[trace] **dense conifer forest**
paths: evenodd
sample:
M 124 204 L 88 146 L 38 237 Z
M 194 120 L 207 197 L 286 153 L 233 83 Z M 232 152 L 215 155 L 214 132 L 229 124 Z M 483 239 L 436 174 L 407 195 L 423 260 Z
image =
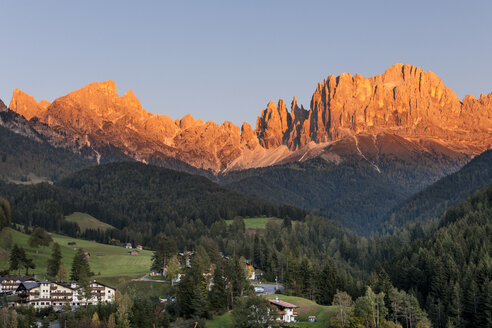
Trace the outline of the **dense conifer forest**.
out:
M 411 310 L 423 320 L 428 317 L 435 327 L 485 327 L 491 323 L 491 282 L 492 186 L 484 187 L 459 205 L 437 214 L 435 219 L 419 220 L 393 230 L 392 234 L 380 237 L 364 237 L 346 230 L 330 217 L 320 217 L 291 206 L 280 206 L 227 190 L 203 177 L 137 163 L 113 163 L 85 169 L 59 180 L 56 184 L 17 185 L 0 183 L 0 192 L 10 203 L 13 222 L 107 243 L 116 240 L 146 245 L 156 252 L 153 267 L 162 267 L 164 259 L 173 252 L 189 250 L 205 254 L 186 280 L 178 288 L 178 308 L 170 309 L 177 316 L 206 318 L 233 307 L 236 301 L 221 291 L 201 299 L 196 295 L 201 285 L 200 274 L 210 274 L 210 265 L 233 274 L 234 261 L 247 260 L 259 270 L 266 281 L 279 280 L 285 287 L 285 293 L 310 299 L 328 306 L 344 291 L 354 300 L 384 299 L 386 319 L 404 317 L 397 304 L 417 304 Z M 445 183 L 446 187 L 457 192 L 447 194 L 449 198 L 462 194 L 464 180 L 472 185 L 482 181 L 488 154 L 484 155 L 455 175 L 466 174 L 477 179 L 457 178 Z M 76 211 L 88 213 L 118 229 L 103 231 L 89 229 L 82 233 L 75 223 L 67 222 L 64 216 Z M 243 219 L 252 216 L 269 216 L 283 219 L 269 221 L 264 229 L 247 230 Z M 220 255 L 234 259 L 230 267 L 221 267 Z M 197 299 L 190 303 L 182 300 L 187 298 Z M 238 286 L 237 293 L 247 292 Z M 232 224 L 226 224 L 226 219 L 233 219 Z M 359 311 L 355 301 L 354 314 Z M 402 323 L 405 328 L 413 325 Z
M 444 164 L 439 166 L 439 161 L 419 158 L 419 162 L 414 162 L 397 158 L 380 156 L 379 160 L 380 164 L 378 171 L 370 162 L 356 158 L 348 158 L 339 163 L 329 162 L 323 159 L 318 158 L 304 162 L 296 162 L 280 165 L 228 173 L 219 179 L 219 183 L 231 189 L 279 204 L 288 204 L 307 209 L 316 214 L 323 216 L 330 216 L 344 226 L 360 234 L 368 235 L 378 230 L 379 224 L 384 218 L 386 213 L 413 194 L 440 178 L 444 174 L 449 174 L 460 167 L 460 163 L 449 167 L 443 172 Z

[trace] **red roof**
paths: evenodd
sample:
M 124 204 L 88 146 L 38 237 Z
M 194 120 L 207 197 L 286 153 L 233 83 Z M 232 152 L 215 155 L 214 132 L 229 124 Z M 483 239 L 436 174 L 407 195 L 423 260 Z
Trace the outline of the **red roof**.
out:
M 268 299 L 269 302 L 275 305 L 285 308 L 298 308 L 299 306 L 280 300 L 276 299 Z

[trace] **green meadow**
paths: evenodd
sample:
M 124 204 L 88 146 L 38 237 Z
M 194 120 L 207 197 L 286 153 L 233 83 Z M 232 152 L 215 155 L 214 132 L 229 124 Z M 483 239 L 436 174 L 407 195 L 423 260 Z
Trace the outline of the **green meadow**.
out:
M 273 295 L 264 296 L 267 298 L 273 298 L 278 297 L 279 299 L 299 306 L 297 310 L 298 315 L 296 323 L 286 324 L 284 325 L 291 327 L 306 327 L 319 328 L 328 326 L 331 319 L 336 313 L 337 308 L 334 306 L 326 306 L 320 305 L 310 300 L 301 297 L 289 296 L 278 294 Z M 209 328 L 226 328 L 233 327 L 233 321 L 232 312 L 228 312 L 223 315 L 208 321 L 206 327 Z M 313 323 L 308 322 L 308 317 L 313 315 L 317 317 L 317 321 Z
M 94 278 L 103 277 L 118 277 L 141 276 L 150 271 L 151 259 L 153 252 L 149 251 L 139 251 L 139 256 L 131 256 L 127 254 L 128 250 L 123 247 L 107 245 L 94 242 L 53 234 L 52 235 L 53 241 L 60 244 L 63 258 L 62 261 L 69 276 L 74 254 L 79 247 L 90 254 L 89 262 L 91 270 L 95 274 Z M 34 270 L 30 270 L 30 274 L 34 274 L 40 279 L 45 278 L 47 263 L 51 255 L 53 242 L 47 247 L 32 248 L 28 246 L 28 235 L 9 228 L 5 228 L 0 233 L 0 270 L 4 270 L 8 268 L 9 252 L 15 243 L 24 248 L 28 257 L 32 258 L 36 267 Z M 75 245 L 68 245 L 69 242 L 75 242 Z
M 260 217 L 258 218 L 245 218 L 243 219 L 245 224 L 246 229 L 265 229 L 266 225 L 269 221 L 274 220 L 272 221 L 282 222 L 282 219 L 267 217 Z M 233 220 L 226 220 L 226 224 L 228 225 L 232 225 Z
M 66 220 L 70 222 L 77 223 L 82 231 L 84 231 L 89 228 L 94 229 L 106 230 L 109 229 L 114 229 L 114 227 L 95 218 L 88 214 L 79 212 L 74 212 L 74 213 L 65 217 Z

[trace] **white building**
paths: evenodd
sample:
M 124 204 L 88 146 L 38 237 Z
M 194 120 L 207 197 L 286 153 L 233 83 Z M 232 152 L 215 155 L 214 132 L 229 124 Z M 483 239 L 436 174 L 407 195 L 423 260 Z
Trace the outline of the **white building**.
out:
M 268 299 L 269 302 L 277 308 L 277 314 L 276 319 L 278 322 L 289 323 L 295 322 L 295 318 L 297 315 L 297 311 L 296 313 L 295 309 L 300 307 L 299 306 L 280 300 L 279 300 L 277 296 L 275 299 Z
M 45 281 L 38 282 L 32 281 L 28 281 L 20 284 L 15 293 L 20 297 L 19 303 L 31 305 L 37 309 L 51 306 L 57 310 L 63 308 L 63 306 L 68 305 L 73 308 L 85 305 L 94 305 L 100 302 L 105 302 L 107 303 L 115 301 L 115 289 L 95 281 L 90 283 L 92 298 L 86 299 L 83 290 L 75 283 L 67 284 Z
M 27 281 L 36 281 L 35 279 L 30 277 L 24 276 L 4 276 L 0 277 L 0 294 L 5 294 L 9 295 L 13 294 L 21 283 Z

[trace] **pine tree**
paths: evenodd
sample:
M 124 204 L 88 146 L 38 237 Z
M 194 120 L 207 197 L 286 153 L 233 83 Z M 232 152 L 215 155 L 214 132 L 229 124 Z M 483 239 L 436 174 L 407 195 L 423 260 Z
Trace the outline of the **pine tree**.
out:
M 57 275 L 56 277 L 58 282 L 65 282 L 67 275 L 65 267 L 63 263 L 60 263 L 59 269 L 58 270 Z
M 60 267 L 62 257 L 60 245 L 58 243 L 54 243 L 51 257 L 48 261 L 47 270 L 47 275 L 52 278 L 56 277 L 58 273 L 58 271 Z
M 5 198 L 0 197 L 0 231 L 5 227 L 9 226 L 11 221 L 11 211 L 9 203 Z
M 19 273 L 22 267 L 26 269 L 26 273 L 24 274 L 28 275 L 29 271 L 29 269 L 33 269 L 36 267 L 35 266 L 32 259 L 28 258 L 27 257 L 25 251 L 22 247 L 18 247 L 17 245 L 14 245 L 9 260 L 9 266 L 10 270 L 15 271 L 16 269 Z
M 20 248 L 15 244 L 12 249 L 10 254 L 9 261 L 9 269 L 12 271 L 19 271 L 22 264 L 22 261 L 20 252 Z
M 78 281 L 82 278 L 86 278 L 89 279 L 92 275 L 90 271 L 90 267 L 85 255 L 84 251 L 80 248 L 79 248 L 74 256 L 72 264 L 70 279 L 74 281 Z
M 210 293 L 210 301 L 213 309 L 217 310 L 219 313 L 223 311 L 227 308 L 227 287 L 225 279 L 225 274 L 224 269 L 222 264 L 218 264 L 214 271 L 213 280 L 213 284 L 212 289 Z

